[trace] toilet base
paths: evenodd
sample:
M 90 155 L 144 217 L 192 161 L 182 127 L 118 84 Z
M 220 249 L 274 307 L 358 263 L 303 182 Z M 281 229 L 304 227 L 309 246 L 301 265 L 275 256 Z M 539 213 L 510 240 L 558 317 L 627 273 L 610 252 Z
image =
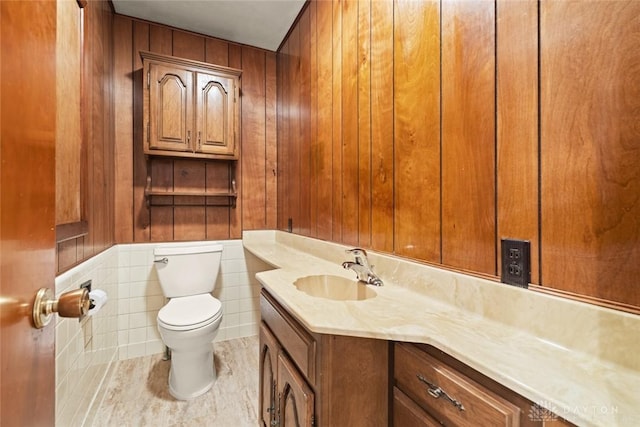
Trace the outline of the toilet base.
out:
M 205 393 L 211 389 L 217 377 L 214 362 L 212 343 L 208 345 L 208 351 L 195 352 L 193 351 L 181 352 L 172 350 L 171 357 L 171 365 L 169 377 L 169 391 L 172 396 L 179 400 L 189 400 L 199 396 Z

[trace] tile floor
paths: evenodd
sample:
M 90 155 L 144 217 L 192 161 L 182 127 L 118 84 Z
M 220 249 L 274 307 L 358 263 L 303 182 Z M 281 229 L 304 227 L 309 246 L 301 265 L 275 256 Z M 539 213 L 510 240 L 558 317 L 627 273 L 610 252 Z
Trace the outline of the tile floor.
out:
M 259 377 L 258 372 L 258 336 L 218 342 L 214 344 L 214 357 L 218 378 L 212 390 L 201 396 L 190 401 L 177 401 L 168 393 L 168 384 L 169 362 L 163 361 L 161 355 L 148 356 L 116 362 L 104 391 L 101 404 L 86 419 L 84 425 L 98 427 L 109 426 L 202 426 L 225 427 L 257 427 Z

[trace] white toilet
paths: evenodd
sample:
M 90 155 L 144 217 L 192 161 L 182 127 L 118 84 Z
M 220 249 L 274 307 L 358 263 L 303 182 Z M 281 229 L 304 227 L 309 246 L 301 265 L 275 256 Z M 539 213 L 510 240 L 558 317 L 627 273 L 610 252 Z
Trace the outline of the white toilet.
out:
M 163 293 L 170 301 L 160 309 L 157 317 L 158 329 L 163 342 L 171 351 L 171 366 L 169 378 L 169 390 L 172 396 L 180 400 L 192 399 L 208 391 L 216 380 L 216 374 L 213 357 L 213 343 L 222 319 L 222 303 L 210 294 L 214 289 L 221 259 L 222 244 L 213 243 L 188 245 L 182 244 L 174 244 L 160 245 L 154 249 L 154 261 Z

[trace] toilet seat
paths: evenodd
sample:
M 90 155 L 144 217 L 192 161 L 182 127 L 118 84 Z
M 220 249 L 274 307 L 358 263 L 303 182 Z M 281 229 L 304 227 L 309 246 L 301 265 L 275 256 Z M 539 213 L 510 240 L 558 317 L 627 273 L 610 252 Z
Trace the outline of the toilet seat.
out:
M 158 325 L 166 329 L 180 331 L 198 329 L 216 321 L 222 316 L 222 303 L 209 294 L 202 294 L 196 295 L 172 298 L 158 313 Z

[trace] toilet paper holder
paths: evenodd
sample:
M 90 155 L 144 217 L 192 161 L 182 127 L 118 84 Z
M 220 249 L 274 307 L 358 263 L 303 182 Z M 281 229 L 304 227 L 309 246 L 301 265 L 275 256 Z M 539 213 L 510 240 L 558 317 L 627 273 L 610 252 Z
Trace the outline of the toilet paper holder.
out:
M 42 288 L 37 291 L 33 307 L 32 316 L 34 325 L 37 329 L 41 329 L 49 323 L 53 314 L 57 312 L 60 317 L 75 318 L 82 318 L 87 314 L 91 303 L 88 289 L 82 288 L 63 293 L 58 299 L 53 298 L 53 292 L 48 288 Z

